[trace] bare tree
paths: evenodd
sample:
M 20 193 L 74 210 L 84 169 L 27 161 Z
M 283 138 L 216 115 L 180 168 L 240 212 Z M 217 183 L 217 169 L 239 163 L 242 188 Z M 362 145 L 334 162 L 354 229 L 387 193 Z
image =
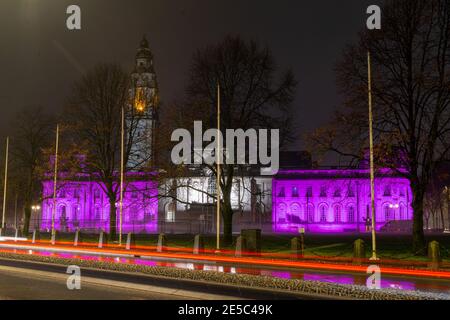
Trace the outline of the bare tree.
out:
M 187 94 L 186 100 L 173 114 L 172 124 L 176 127 L 189 129 L 193 127 L 193 120 L 202 120 L 204 129 L 216 128 L 216 116 L 217 87 L 219 84 L 221 91 L 221 130 L 232 129 L 280 129 L 281 140 L 285 142 L 290 136 L 290 108 L 296 85 L 293 74 L 289 71 L 280 76 L 280 81 L 276 79 L 276 65 L 273 57 L 268 47 L 262 47 L 254 41 L 245 41 L 239 37 L 228 36 L 220 43 L 198 50 L 194 55 L 188 79 Z M 222 197 L 221 213 L 224 227 L 224 245 L 232 244 L 232 221 L 234 212 L 231 205 L 231 194 L 234 177 L 241 174 L 245 171 L 245 166 L 240 165 L 224 164 L 221 168 L 220 188 Z M 202 166 L 210 171 L 212 177 L 217 177 L 216 167 L 206 165 Z M 216 199 L 216 192 L 210 192 L 209 196 Z
M 129 77 L 120 66 L 113 64 L 103 64 L 95 67 L 75 84 L 66 114 L 66 118 L 71 128 L 71 137 L 85 146 L 86 163 L 83 167 L 84 172 L 90 174 L 107 195 L 109 204 L 110 238 L 115 241 L 116 235 L 116 204 L 119 199 L 120 185 L 120 177 L 119 173 L 120 165 L 121 135 L 121 113 L 123 107 L 126 114 L 126 129 L 124 160 L 126 164 L 137 151 L 131 147 L 142 139 L 146 139 L 145 135 L 138 136 L 138 124 L 143 115 L 134 110 L 134 99 L 130 95 L 130 87 L 131 81 Z M 124 171 L 131 171 L 145 165 L 150 159 L 138 159 L 141 161 L 134 161 L 134 167 L 126 167 Z
M 384 4 L 382 30 L 361 32 L 358 43 L 347 47 L 337 68 L 338 84 L 342 92 L 347 110 L 338 112 L 331 126 L 318 130 L 313 136 L 313 141 L 323 150 L 332 150 L 342 155 L 356 158 L 361 156 L 361 146 L 366 147 L 368 138 L 367 107 L 367 51 L 371 52 L 373 67 L 374 126 L 377 149 L 377 166 L 390 166 L 393 170 L 401 167 L 407 170 L 396 170 L 410 180 L 413 193 L 412 205 L 414 212 L 413 235 L 413 251 L 418 254 L 425 254 L 426 248 L 423 226 L 424 214 L 424 197 L 436 165 L 448 157 L 450 148 L 450 63 L 450 0 L 389 0 Z
M 40 193 L 41 188 L 40 181 L 40 167 L 49 160 L 44 157 L 43 150 L 50 145 L 53 130 L 55 123 L 55 118 L 46 113 L 41 106 L 24 108 L 16 113 L 12 124 L 11 155 L 12 174 L 11 179 L 14 185 L 13 190 L 20 197 L 19 201 L 23 204 L 23 213 L 24 217 L 23 234 L 29 233 L 30 220 L 32 211 L 31 207 L 33 203 L 41 200 Z

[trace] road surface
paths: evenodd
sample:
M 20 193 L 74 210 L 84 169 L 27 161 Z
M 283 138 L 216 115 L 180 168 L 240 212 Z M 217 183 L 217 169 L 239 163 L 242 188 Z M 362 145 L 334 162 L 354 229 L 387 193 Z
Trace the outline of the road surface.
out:
M 318 297 L 304 296 L 288 293 L 256 289 L 244 289 L 234 286 L 208 284 L 203 282 L 155 277 L 139 274 L 124 273 L 109 271 L 89 269 L 81 269 L 81 290 L 69 290 L 66 283 L 70 274 L 66 273 L 68 267 L 56 265 L 0 258 L 0 299 L 13 299 L 30 300 L 55 299 L 74 300 L 78 299 L 89 300 L 139 300 L 143 299 L 150 300 L 201 300 L 256 299 L 260 300 L 275 299 L 313 299 Z

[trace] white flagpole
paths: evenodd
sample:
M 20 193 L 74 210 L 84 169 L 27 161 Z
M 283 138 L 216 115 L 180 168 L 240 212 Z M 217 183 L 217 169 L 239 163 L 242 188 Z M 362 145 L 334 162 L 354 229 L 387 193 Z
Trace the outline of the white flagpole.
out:
M 58 159 L 59 137 L 59 124 L 57 124 L 56 131 L 55 153 L 54 168 L 54 181 L 53 200 L 52 221 L 52 228 L 51 243 L 54 244 L 56 240 L 55 227 L 56 205 L 57 201 L 56 202 L 57 194 L 57 183 L 58 163 Z
M 8 168 L 8 163 L 9 143 L 9 137 L 7 137 L 6 140 L 6 145 L 5 164 L 5 169 L 3 197 L 3 205 L 2 220 L 2 224 L 1 226 L 3 231 L 5 227 L 5 218 L 6 206 L 7 188 Z
M 123 194 L 124 172 L 124 109 L 122 106 L 121 121 L 121 159 L 120 180 L 120 195 L 119 212 L 120 210 L 119 217 L 119 243 L 120 247 L 122 244 L 123 212 Z
M 220 132 L 220 101 L 220 83 L 217 86 L 217 138 L 216 171 L 217 171 L 216 178 L 216 195 L 217 199 L 216 224 L 216 249 L 220 251 L 220 180 L 221 176 L 220 169 L 220 138 L 219 140 Z
M 367 55 L 368 63 L 368 93 L 369 115 L 369 133 L 370 155 L 370 177 L 371 199 L 371 206 L 372 228 L 372 255 L 370 260 L 378 260 L 376 252 L 376 240 L 375 203 L 374 173 L 374 161 L 373 138 L 373 123 L 372 94 L 371 71 L 371 60 L 370 53 L 368 50 L 368 57 Z

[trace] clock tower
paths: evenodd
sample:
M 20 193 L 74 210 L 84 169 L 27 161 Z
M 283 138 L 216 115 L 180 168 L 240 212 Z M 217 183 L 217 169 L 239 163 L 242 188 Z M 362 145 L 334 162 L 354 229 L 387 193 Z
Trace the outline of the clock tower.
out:
M 134 69 L 131 74 L 130 103 L 126 118 L 128 136 L 132 136 L 133 140 L 130 154 L 127 166 L 133 171 L 137 171 L 144 167 L 151 166 L 154 159 L 154 142 L 157 123 L 158 91 L 157 81 L 153 63 L 153 55 L 149 47 L 148 41 L 144 36 L 137 51 Z

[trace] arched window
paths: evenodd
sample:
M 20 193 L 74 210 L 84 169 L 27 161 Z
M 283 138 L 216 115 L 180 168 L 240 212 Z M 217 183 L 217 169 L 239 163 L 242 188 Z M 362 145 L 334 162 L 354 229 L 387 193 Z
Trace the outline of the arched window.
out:
M 342 221 L 341 218 L 341 207 L 338 205 L 337 204 L 334 208 L 334 220 L 336 223 L 340 223 Z
M 320 222 L 327 222 L 327 214 L 325 205 L 324 205 L 320 207 Z
M 387 222 L 391 220 L 391 211 L 388 205 L 386 205 L 385 207 L 384 205 L 384 209 L 385 221 Z
M 166 205 L 166 222 L 175 222 L 175 202 L 174 204 L 173 202 Z
M 307 207 L 307 219 L 309 223 L 313 223 L 315 222 L 314 215 L 314 208 L 312 204 L 309 204 Z
M 297 222 L 300 223 L 301 215 L 301 209 L 299 204 L 297 203 L 293 203 L 290 208 L 292 216 L 292 218 L 293 222 Z
M 348 209 L 348 215 L 347 219 L 348 223 L 354 223 L 355 221 L 355 208 L 353 206 L 349 206 Z

